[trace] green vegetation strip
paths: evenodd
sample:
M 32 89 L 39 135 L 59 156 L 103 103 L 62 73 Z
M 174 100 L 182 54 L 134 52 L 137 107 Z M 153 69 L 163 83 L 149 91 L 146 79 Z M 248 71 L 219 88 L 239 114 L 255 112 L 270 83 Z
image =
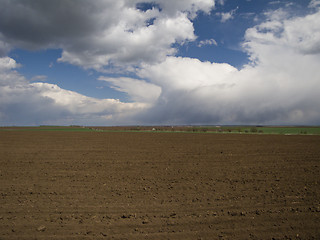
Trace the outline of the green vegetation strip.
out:
M 274 134 L 301 135 L 305 134 L 312 135 L 320 135 L 320 127 L 239 127 L 231 128 L 223 127 L 222 130 L 224 132 L 231 132 L 236 133 L 234 132 L 245 133 L 250 133 L 254 134 L 258 133 L 263 134 Z
M 267 126 L 188 126 L 180 127 L 182 126 L 164 127 L 163 126 L 157 127 L 126 127 L 114 129 L 115 128 L 101 127 L 92 127 L 70 126 L 41 126 L 39 127 L 0 127 L 0 131 L 53 131 L 76 132 L 146 132 L 169 133 L 167 132 L 175 133 L 217 133 L 226 134 L 230 133 L 249 134 L 269 134 L 292 135 L 320 135 L 320 127 L 289 127 Z
M 291 135 L 320 135 L 320 127 L 280 127 L 274 126 L 276 127 L 271 126 L 263 127 L 257 126 L 259 127 L 253 126 L 218 126 L 220 127 L 212 126 L 197 126 L 175 127 L 163 127 L 155 127 L 154 128 L 150 127 L 149 128 L 145 127 L 120 128 L 116 129 L 100 128 L 98 127 L 94 130 L 105 132 L 145 132 L 168 133 L 217 133 L 226 134 L 230 133 L 235 134 L 268 134 Z
M 56 131 L 75 132 L 92 132 L 96 130 L 94 130 L 89 128 L 81 127 L 72 127 L 54 126 L 47 126 L 43 127 L 41 126 L 39 127 L 2 127 L 1 126 L 0 131 Z

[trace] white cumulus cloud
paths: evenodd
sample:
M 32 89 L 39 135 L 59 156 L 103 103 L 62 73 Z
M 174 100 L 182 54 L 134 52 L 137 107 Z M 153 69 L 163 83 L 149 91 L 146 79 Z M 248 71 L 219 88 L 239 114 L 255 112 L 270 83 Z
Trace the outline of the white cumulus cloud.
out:
M 234 15 L 238 9 L 237 7 L 236 9 L 234 9 L 228 12 L 224 12 L 218 13 L 216 14 L 221 17 L 221 22 L 224 23 L 234 18 Z
M 97 0 L 93 1 L 87 0 L 73 0 L 69 1 L 61 0 L 37 0 L 31 1 L 19 0 L 15 1 L 7 0 L 1 0 L 0 17 L 0 54 L 5 54 L 5 48 L 21 48 L 32 49 L 61 48 L 63 52 L 59 61 L 66 62 L 86 68 L 93 68 L 102 72 L 106 66 L 117 66 L 123 68 L 132 65 L 138 65 L 142 62 L 154 63 L 164 60 L 166 56 L 174 55 L 176 51 L 172 44 L 177 43 L 182 44 L 186 41 L 192 41 L 196 39 L 192 22 L 198 11 L 209 13 L 214 6 L 214 0 L 190 0 L 182 1 L 160 0 L 148 0 L 144 1 L 132 0 Z M 149 7 L 143 8 L 144 4 Z
M 121 123 L 122 119 L 126 119 L 131 115 L 148 107 L 147 103 L 124 103 L 118 100 L 112 99 L 97 99 L 88 97 L 75 92 L 62 89 L 56 85 L 52 84 L 39 82 L 31 83 L 13 69 L 19 65 L 10 57 L 0 58 L 0 125 L 29 125 L 52 124 L 104 124 L 107 122 Z
M 218 45 L 216 41 L 214 40 L 216 39 L 208 39 L 204 40 L 201 40 L 198 45 L 198 47 L 200 47 L 208 45 L 213 45 L 217 46 Z
M 131 100 L 137 102 L 152 103 L 156 100 L 157 100 L 161 93 L 161 88 L 157 85 L 146 82 L 147 81 L 140 80 L 124 77 L 113 78 L 101 76 L 99 80 L 107 82 L 111 84 L 111 88 L 113 88 L 118 91 L 122 92 L 127 93 Z
M 0 58 L 0 70 L 2 71 L 14 69 L 19 67 L 19 63 L 18 65 L 15 60 L 9 57 L 4 57 Z
M 148 78 L 152 82 L 162 87 L 162 93 L 154 107 L 139 116 L 149 122 L 172 124 L 192 123 L 205 124 L 211 123 L 234 124 L 319 124 L 320 120 L 320 84 L 320 57 L 318 35 L 320 31 L 317 23 L 320 22 L 320 16 L 319 12 L 300 17 L 288 17 L 287 13 L 277 12 L 269 15 L 269 19 L 257 26 L 246 30 L 244 47 L 251 57 L 251 63 L 238 70 L 227 64 L 219 64 L 200 61 L 196 59 L 170 57 L 160 64 L 146 65 L 139 72 L 139 77 Z

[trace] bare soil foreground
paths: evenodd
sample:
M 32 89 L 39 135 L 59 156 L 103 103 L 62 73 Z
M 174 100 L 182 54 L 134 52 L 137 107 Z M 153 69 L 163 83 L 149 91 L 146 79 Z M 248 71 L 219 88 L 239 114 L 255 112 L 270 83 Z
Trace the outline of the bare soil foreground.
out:
M 320 136 L 251 135 L 231 134 L 179 133 L 94 132 L 30 131 L 0 131 L 0 239 L 271 239 L 320 239 Z

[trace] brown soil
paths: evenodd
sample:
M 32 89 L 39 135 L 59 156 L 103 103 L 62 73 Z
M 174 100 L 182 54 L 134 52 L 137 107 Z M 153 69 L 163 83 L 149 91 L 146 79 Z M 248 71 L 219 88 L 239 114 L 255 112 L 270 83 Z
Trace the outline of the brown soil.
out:
M 0 239 L 271 239 L 320 239 L 320 136 L 291 136 L 166 133 L 49 132 L 15 131 L 7 132 L 1 131 L 0 136 Z

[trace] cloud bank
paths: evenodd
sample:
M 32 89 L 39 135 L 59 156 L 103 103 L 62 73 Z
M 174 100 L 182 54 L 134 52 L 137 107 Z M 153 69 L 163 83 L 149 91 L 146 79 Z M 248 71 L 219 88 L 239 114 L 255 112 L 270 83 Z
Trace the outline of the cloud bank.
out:
M 71 125 L 75 123 L 79 124 L 88 125 L 94 124 L 101 125 L 107 122 L 115 124 L 129 118 L 138 111 L 147 107 L 149 103 L 124 103 L 114 99 L 97 99 L 84 96 L 75 92 L 62 89 L 56 85 L 42 82 L 31 83 L 13 69 L 20 67 L 13 58 L 5 57 L 0 59 L 0 119 L 1 125 L 30 125 L 53 124 Z
M 191 21 L 196 15 L 199 10 L 208 14 L 214 6 L 214 0 L 190 0 L 182 1 L 160 0 L 153 1 L 125 0 L 97 0 L 93 1 L 87 0 L 58 0 L 54 1 L 46 0 L 23 0 L 17 1 L 1 0 L 0 19 L 0 53 L 4 54 L 11 48 L 21 48 L 33 50 L 51 48 L 59 48 L 63 49 L 62 55 L 59 61 L 73 64 L 86 68 L 93 68 L 100 71 L 106 66 L 114 65 L 121 68 L 138 65 L 142 62 L 151 62 L 155 63 L 164 60 L 166 56 L 175 54 L 176 50 L 171 44 L 195 40 L 194 29 Z
M 2 0 L 0 14 L 0 93 L 0 125 L 74 124 L 97 125 L 148 124 L 320 124 L 320 67 L 320 18 L 319 1 L 312 0 L 309 5 L 310 13 L 303 16 L 294 16 L 282 9 L 273 12 L 265 13 L 266 20 L 247 30 L 244 36 L 243 49 L 250 57 L 250 62 L 239 70 L 228 64 L 202 62 L 197 59 L 176 56 L 174 45 L 196 40 L 192 21 L 200 11 L 210 14 L 215 2 L 208 0 L 168 1 L 164 0 L 152 1 L 93 1 L 79 0 L 76 5 L 73 1 L 16 1 Z M 59 61 L 77 65 L 87 69 L 95 69 L 101 72 L 100 80 L 105 82 L 118 91 L 126 93 L 130 101 L 126 103 L 115 99 L 100 99 L 90 98 L 48 83 L 31 83 L 15 71 L 19 66 L 14 59 L 4 56 L 13 48 L 35 49 L 60 48 L 64 50 Z M 131 73 L 130 77 L 111 77 L 106 73 L 116 69 Z
M 140 77 L 148 79 L 162 87 L 162 94 L 154 107 L 143 115 L 143 119 L 147 119 L 151 122 L 181 124 L 185 123 L 196 124 L 218 123 L 223 124 L 320 124 L 320 97 L 319 93 L 320 73 L 320 62 L 319 41 L 320 27 L 317 23 L 320 19 L 320 12 L 301 17 L 288 17 L 287 13 L 280 10 L 273 13 L 268 13 L 266 21 L 246 31 L 245 37 L 244 48 L 250 56 L 251 63 L 238 70 L 227 64 L 210 63 L 188 58 L 168 57 L 162 64 L 146 65 L 138 72 Z

